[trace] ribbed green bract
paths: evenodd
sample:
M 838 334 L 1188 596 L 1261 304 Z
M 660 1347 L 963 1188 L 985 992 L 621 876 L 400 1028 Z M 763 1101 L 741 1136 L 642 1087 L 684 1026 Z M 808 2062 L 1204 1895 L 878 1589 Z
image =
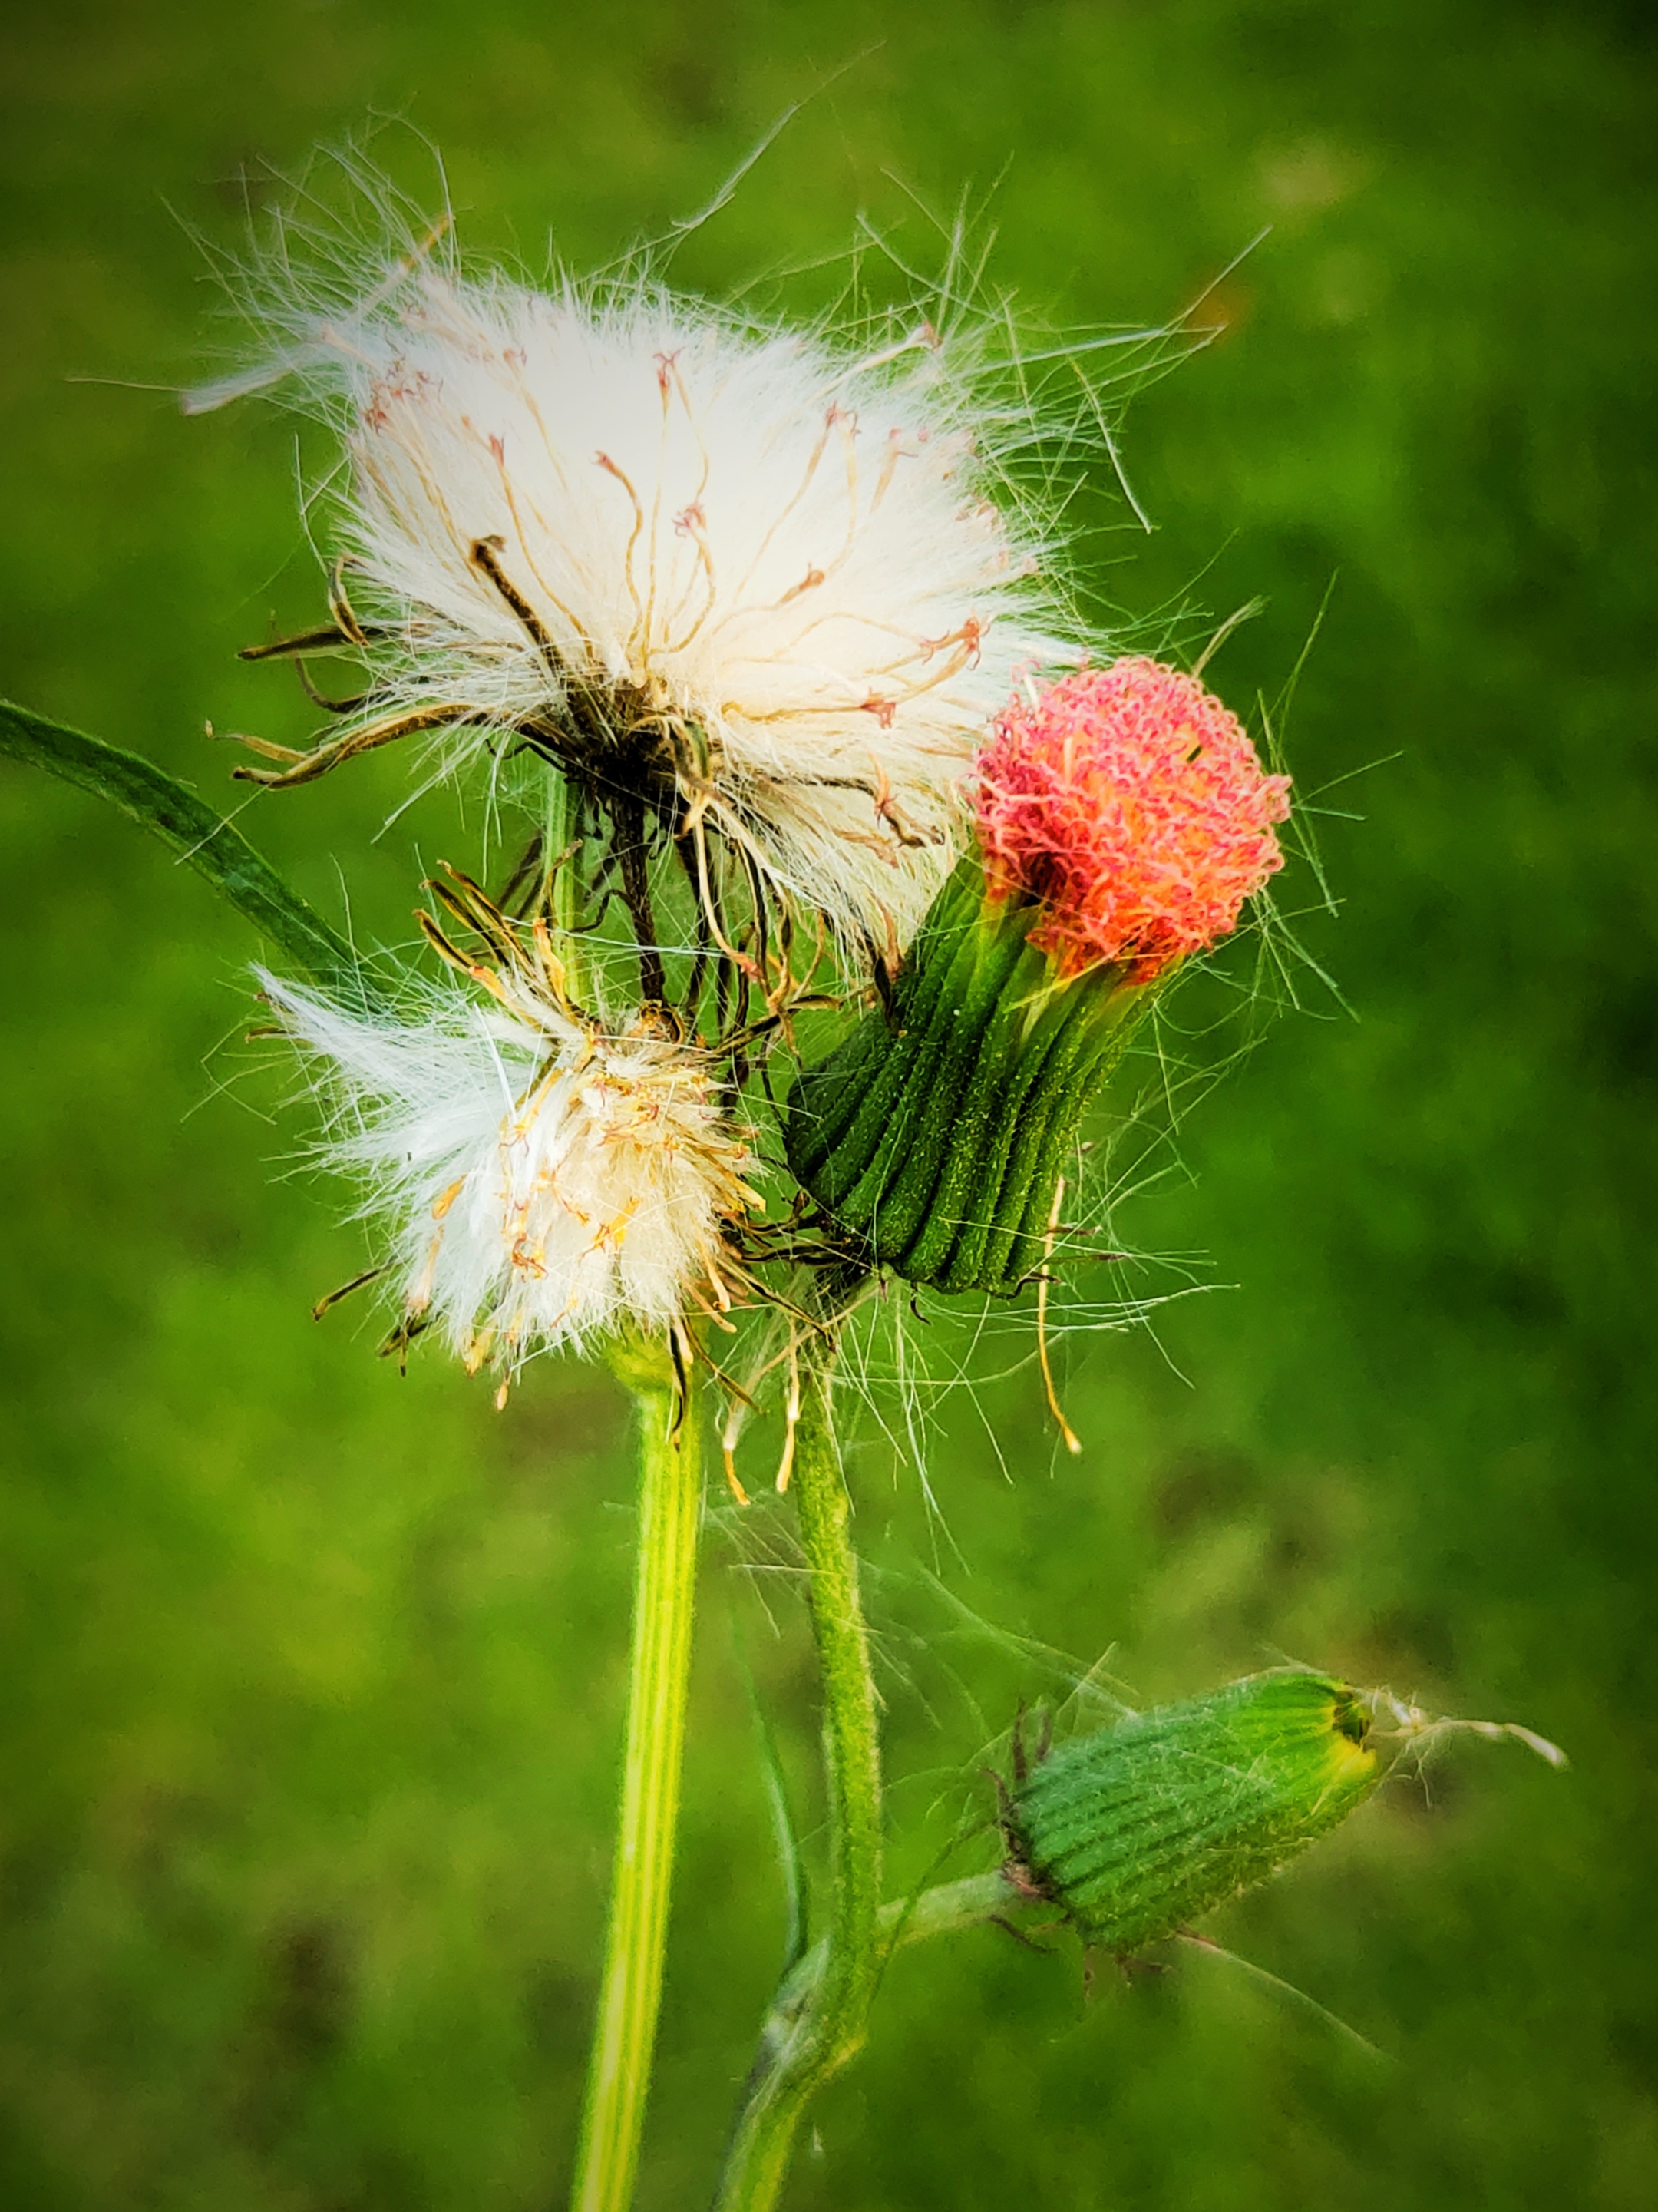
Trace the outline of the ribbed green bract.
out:
M 1130 1014 L 1145 998 L 1113 966 L 1062 981 L 1025 941 L 1042 908 L 986 897 L 981 863 L 969 855 L 939 893 L 895 986 L 890 1010 L 874 1011 L 830 1056 L 800 1074 L 790 1096 L 785 1134 L 789 1164 L 804 1187 L 865 1256 L 914 1282 L 950 1290 L 1011 1294 L 1041 1266 L 1051 1231 L 1054 1196 L 1088 1103 L 1123 1046 Z
M 1259 1882 L 1352 1811 L 1376 1784 L 1382 1767 L 1369 1740 L 1370 1710 L 1363 1694 L 1323 1674 L 1285 1668 L 1245 1678 L 1211 1694 L 1133 1717 L 1102 1732 L 1069 1741 L 1042 1761 L 1011 1799 L 1009 1822 L 1012 1876 L 1060 1905 L 1087 1937 L 1121 1956 L 1181 1930 L 1222 1902 Z

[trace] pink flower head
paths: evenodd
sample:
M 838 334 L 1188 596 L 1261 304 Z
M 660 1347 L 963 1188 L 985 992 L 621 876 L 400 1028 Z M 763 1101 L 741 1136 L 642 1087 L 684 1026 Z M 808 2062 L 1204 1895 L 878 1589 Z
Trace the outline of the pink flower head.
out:
M 1048 909 L 1029 938 L 1067 976 L 1102 963 L 1131 962 L 1133 981 L 1147 982 L 1171 963 L 1232 930 L 1243 903 L 1283 863 L 1272 825 L 1288 817 L 1290 779 L 1266 774 L 1243 726 L 1196 678 L 1138 656 L 1067 676 L 1046 690 L 1033 707 L 1016 698 L 999 717 L 977 763 L 979 834 L 992 896 L 1029 895 Z

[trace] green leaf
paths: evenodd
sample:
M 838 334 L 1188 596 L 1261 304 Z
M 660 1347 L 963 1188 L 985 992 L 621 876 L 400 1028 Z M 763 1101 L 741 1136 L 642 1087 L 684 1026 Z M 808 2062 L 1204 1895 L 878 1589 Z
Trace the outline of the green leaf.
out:
M 0 700 L 0 756 L 31 763 L 108 800 L 137 823 L 154 833 L 240 910 L 268 939 L 326 987 L 367 1008 L 383 1000 L 349 942 L 298 896 L 231 823 L 145 758 Z
M 786 1979 L 807 1953 L 806 1888 L 804 1857 L 788 1799 L 787 1784 L 775 1735 L 766 1713 L 739 1635 L 736 1638 L 738 1663 L 747 1687 L 784 1895 L 786 1920 L 783 1974 Z

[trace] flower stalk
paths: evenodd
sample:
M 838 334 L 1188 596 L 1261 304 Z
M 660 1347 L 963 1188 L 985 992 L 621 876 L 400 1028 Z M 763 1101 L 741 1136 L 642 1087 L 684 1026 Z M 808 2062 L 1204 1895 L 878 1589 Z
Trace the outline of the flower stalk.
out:
M 878 1915 L 878 1965 L 881 1969 L 896 1952 L 931 1938 L 1010 1919 L 1029 1902 L 1003 1869 L 928 1887 L 917 1893 L 889 1900 Z M 785 1977 L 774 1996 L 762 2030 L 761 2050 L 782 2047 L 800 2018 L 816 2002 L 828 1967 L 831 1941 L 827 1936 L 806 1952 Z
M 701 1497 L 701 1413 L 693 1381 L 677 1376 L 666 1345 L 637 1337 L 622 1340 L 611 1352 L 611 1365 L 635 1398 L 638 1420 L 640 1504 L 623 1790 L 600 1990 L 571 2200 L 572 2212 L 623 2212 L 631 2201 L 650 2079 L 662 1984 L 680 1794 Z
M 850 1529 L 851 1510 L 835 1436 L 832 1400 L 834 1351 L 817 1345 L 805 1354 L 792 1480 L 809 1572 L 810 1604 L 822 1683 L 823 1749 L 829 1804 L 833 1895 L 829 1936 L 786 1979 L 768 2018 L 734 2128 L 715 2202 L 717 2212 L 768 2212 L 781 2189 L 799 2123 L 811 2100 L 863 2045 L 871 2008 L 890 1942 L 880 1904 L 884 1846 L 877 1701 Z

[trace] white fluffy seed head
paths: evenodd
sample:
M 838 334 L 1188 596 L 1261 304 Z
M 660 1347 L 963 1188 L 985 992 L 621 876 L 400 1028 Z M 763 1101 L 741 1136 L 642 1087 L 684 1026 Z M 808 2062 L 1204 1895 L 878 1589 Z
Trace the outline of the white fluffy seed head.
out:
M 319 1062 L 318 1079 L 334 1110 L 327 1157 L 365 1187 L 365 1212 L 385 1220 L 390 1264 L 407 1322 L 434 1324 L 472 1370 L 489 1362 L 509 1374 L 539 1349 L 578 1346 L 626 1322 L 659 1330 L 694 1304 L 725 1306 L 738 1272 L 721 1232 L 760 1201 L 744 1180 L 748 1147 L 722 1111 L 708 1062 L 641 1022 L 622 1035 L 580 1022 L 517 984 L 508 1008 L 482 1006 L 457 990 L 419 1022 L 376 1021 L 262 973 L 261 984 L 292 1036 Z
M 871 349 L 740 321 L 636 278 L 545 291 L 463 278 L 447 252 L 428 245 L 355 299 L 284 300 L 280 281 L 265 320 L 288 341 L 265 368 L 204 388 L 185 402 L 203 409 L 290 374 L 329 407 L 349 447 L 346 538 L 362 608 L 386 622 L 367 718 L 448 706 L 477 744 L 590 690 L 617 736 L 653 731 L 688 803 L 748 847 L 775 880 L 847 931 L 906 935 L 950 863 L 963 775 L 985 726 L 1023 672 L 1077 659 L 1080 650 L 1047 580 L 1042 527 L 1007 490 L 1002 464 L 1031 429 L 999 414 L 948 343 L 920 320 Z M 491 565 L 531 613 L 515 613 Z

